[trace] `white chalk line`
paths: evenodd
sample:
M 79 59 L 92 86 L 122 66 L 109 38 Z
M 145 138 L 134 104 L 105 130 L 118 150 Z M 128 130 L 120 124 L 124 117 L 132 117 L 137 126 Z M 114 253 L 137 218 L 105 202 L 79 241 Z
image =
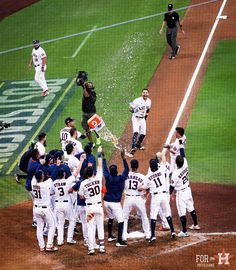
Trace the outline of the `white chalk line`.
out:
M 96 26 L 95 26 L 90 30 L 92 31 L 88 33 L 88 34 L 84 39 L 77 49 L 71 57 L 71 58 L 75 58 L 80 51 L 88 40 L 93 33 L 94 31 L 92 30 L 96 29 Z
M 65 36 L 56 38 L 54 39 L 43 41 L 41 41 L 41 44 L 45 44 L 50 43 L 57 41 L 63 40 L 65 39 L 74 37 L 79 36 L 93 32 L 99 31 L 115 27 L 132 23 L 139 21 L 145 20 L 163 15 L 167 12 L 165 11 L 163 12 L 157 13 L 139 18 L 133 19 L 126 21 L 109 25 L 100 27 L 93 30 L 89 30 L 80 32 Z M 211 0 L 209 1 L 208 1 L 183 7 L 175 9 L 175 11 L 179 11 L 190 8 L 193 8 L 213 3 L 219 1 L 217 0 Z M 0 51 L 0 55 L 6 54 L 12 52 L 21 50 L 27 48 L 32 47 L 32 44 L 27 44 L 29 45 L 25 45 L 18 47 L 2 51 Z
M 236 232 L 211 232 L 209 233 L 198 233 L 198 235 L 205 236 L 225 236 L 236 235 Z
M 195 82 L 203 62 L 206 54 L 207 52 L 213 36 L 214 34 L 219 21 L 219 19 L 221 16 L 224 8 L 226 4 L 227 0 L 224 0 L 221 6 L 210 33 L 206 42 L 205 46 L 203 50 L 200 58 L 193 74 L 190 82 L 188 87 L 181 105 L 179 109 L 173 124 L 166 140 L 166 144 L 169 144 L 174 133 L 178 123 L 181 117 L 186 105 L 193 88 L 193 86 Z

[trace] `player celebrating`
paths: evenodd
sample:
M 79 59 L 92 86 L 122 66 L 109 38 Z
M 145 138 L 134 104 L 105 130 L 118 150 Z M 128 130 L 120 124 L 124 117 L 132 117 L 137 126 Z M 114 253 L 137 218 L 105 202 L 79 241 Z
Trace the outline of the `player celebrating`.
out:
M 35 80 L 43 90 L 41 96 L 45 97 L 46 96 L 49 94 L 48 89 L 48 87 L 45 79 L 46 63 L 46 54 L 43 48 L 39 46 L 41 45 L 40 44 L 39 40 L 34 40 L 33 43 L 34 48 L 33 48 L 32 52 L 32 56 L 30 60 L 29 67 L 30 69 L 32 66 L 32 64 L 34 64 L 35 70 Z
M 151 171 L 147 176 L 147 180 L 146 187 L 150 190 L 151 196 L 150 214 L 151 224 L 151 238 L 148 243 L 152 243 L 156 241 L 155 231 L 157 215 L 160 209 L 161 209 L 163 213 L 165 216 L 170 228 L 171 232 L 171 238 L 174 239 L 176 235 L 174 229 L 172 220 L 171 216 L 171 212 L 169 203 L 167 199 L 166 193 L 165 174 L 166 169 L 164 164 L 158 164 L 158 160 L 156 159 L 151 159 L 150 162 L 150 167 Z
M 197 221 L 197 216 L 196 212 L 194 208 L 194 204 L 192 196 L 191 189 L 189 183 L 189 175 L 188 164 L 186 158 L 185 158 L 180 155 L 176 156 L 176 161 L 177 169 L 173 171 L 172 179 L 170 187 L 170 193 L 171 195 L 175 188 L 176 192 L 176 202 L 178 213 L 182 226 L 182 230 L 178 235 L 178 237 L 187 237 L 190 235 L 187 233 L 187 229 L 186 208 L 190 213 L 194 224 L 189 229 L 200 230 L 200 228 Z
M 145 201 L 144 197 L 144 193 L 140 188 L 146 185 L 146 177 L 142 174 L 137 172 L 139 165 L 138 160 L 134 159 L 130 161 L 132 171 L 128 173 L 128 177 L 125 181 L 125 198 L 123 207 L 124 223 L 123 233 L 123 237 L 122 237 L 124 241 L 127 241 L 127 237 L 128 221 L 130 213 L 134 207 L 135 208 L 139 211 L 142 221 L 142 226 L 147 240 L 149 240 L 151 235 L 150 230 L 148 219 L 147 217 Z
M 131 103 L 130 104 L 130 112 L 133 114 L 132 117 L 133 134 L 132 141 L 132 148 L 128 156 L 133 157 L 133 155 L 137 149 L 144 150 L 145 148 L 141 145 L 146 135 L 146 121 L 151 105 L 151 101 L 149 97 L 149 92 L 146 88 L 142 90 L 142 96 L 138 98 L 137 98 Z
M 95 227 L 97 226 L 98 235 L 99 241 L 99 253 L 105 253 L 104 238 L 104 214 L 102 204 L 102 179 L 103 175 L 102 170 L 102 149 L 101 145 L 98 149 L 98 163 L 97 172 L 95 176 L 93 173 L 93 169 L 91 166 L 87 167 L 86 172 L 85 172 L 88 178 L 82 182 L 80 186 L 79 193 L 81 199 L 85 199 L 86 203 L 86 212 L 87 218 L 88 224 L 87 222 L 88 244 L 88 255 L 92 255 L 95 253 L 94 246 L 94 239 Z
M 176 137 L 175 141 L 171 144 L 165 144 L 164 147 L 165 148 L 169 150 L 171 159 L 170 162 L 171 166 L 170 170 L 172 174 L 175 169 L 176 169 L 176 157 L 179 155 L 183 155 L 181 156 L 185 157 L 185 151 L 184 151 L 186 144 L 186 137 L 184 133 L 184 128 L 180 127 L 176 127 Z
M 53 246 L 54 234 L 55 234 L 56 224 L 51 208 L 51 195 L 53 192 L 53 182 L 51 178 L 45 181 L 44 180 L 44 175 L 43 171 L 39 170 L 39 171 L 35 173 L 35 177 L 32 180 L 32 189 L 34 196 L 34 206 L 33 210 L 34 214 L 37 224 L 37 237 L 40 249 L 43 252 L 45 249 L 45 245 L 43 231 L 45 224 L 49 229 L 48 234 L 48 238 L 46 247 L 46 251 L 56 251 L 59 249 Z
M 64 244 L 64 229 L 65 219 L 66 217 L 69 221 L 68 231 L 67 236 L 67 243 L 70 244 L 76 244 L 76 242 L 73 238 L 75 223 L 75 217 L 72 209 L 72 205 L 70 197 L 68 192 L 75 180 L 76 179 L 72 176 L 66 179 L 65 178 L 65 172 L 63 169 L 59 169 L 57 178 L 53 183 L 53 188 L 55 195 L 55 212 L 57 217 L 58 223 L 58 228 L 57 226 L 58 234 L 58 245 L 60 246 Z
M 123 161 L 124 170 L 122 174 L 118 176 L 118 169 L 115 164 L 111 165 L 108 170 L 106 159 L 103 159 L 103 171 L 106 182 L 106 187 L 107 191 L 104 197 L 104 205 L 107 211 L 108 217 L 109 218 L 108 223 L 108 242 L 112 242 L 117 238 L 112 235 L 113 221 L 115 217 L 118 223 L 118 236 L 116 246 L 119 247 L 123 247 L 128 246 L 126 242 L 122 241 L 123 228 L 124 222 L 122 206 L 121 205 L 122 193 L 124 189 L 124 182 L 127 177 L 129 172 L 129 168 L 127 162 L 125 158 L 125 153 L 123 148 L 121 152 L 121 157 Z

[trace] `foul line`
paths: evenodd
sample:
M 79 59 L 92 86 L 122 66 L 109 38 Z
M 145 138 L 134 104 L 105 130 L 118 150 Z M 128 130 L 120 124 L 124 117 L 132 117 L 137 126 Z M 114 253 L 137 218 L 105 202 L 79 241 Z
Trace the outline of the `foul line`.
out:
M 219 21 L 221 15 L 226 4 L 227 0 L 224 0 L 221 6 L 218 14 L 216 18 L 213 26 L 209 35 L 206 43 L 202 53 L 195 70 L 192 76 L 190 83 L 188 87 L 185 95 L 181 105 L 178 112 L 171 129 L 168 136 L 166 140 L 166 144 L 169 144 L 173 135 L 175 131 L 175 129 L 181 117 L 186 105 L 196 79 L 202 64 L 210 44 L 215 31 Z
M 35 132 L 29 141 L 32 141 L 39 133 L 43 127 L 52 115 L 53 113 L 62 101 L 68 92 L 75 82 L 75 80 L 74 78 L 71 82 L 60 97 L 56 103 L 47 115 L 43 122 L 41 124 Z M 24 152 L 27 150 L 28 146 L 27 144 L 15 160 L 10 167 L 7 172 L 7 174 L 10 174 L 13 170 L 17 164 L 18 161 Z
M 213 232 L 209 233 L 198 233 L 198 235 L 207 236 L 221 236 L 228 235 L 226 236 L 231 235 L 236 235 L 236 232 Z
M 93 33 L 93 30 L 97 28 L 96 27 L 95 25 L 91 30 L 91 32 L 89 32 L 89 33 L 84 39 L 75 52 L 72 56 L 71 58 L 75 58 L 76 56 L 82 48 Z
M 57 41 L 62 40 L 73 37 L 79 36 L 90 33 L 90 32 L 94 32 L 111 28 L 136 22 L 160 16 L 165 14 L 167 12 L 165 11 L 163 12 L 162 12 L 146 16 L 139 18 L 133 19 L 126 21 L 109 25 L 100 27 L 92 30 L 89 30 L 61 37 L 49 40 L 43 41 L 42 40 L 41 44 L 45 44 L 50 43 Z M 187 6 L 175 9 L 175 11 L 180 11 L 185 9 L 192 8 L 208 4 L 219 1 L 217 0 L 211 0 L 209 1 L 208 1 L 200 3 Z M 10 49 L 3 51 L 0 52 L 0 55 L 20 50 L 27 48 L 32 47 L 32 44 L 28 44 L 30 45 L 26 45 Z

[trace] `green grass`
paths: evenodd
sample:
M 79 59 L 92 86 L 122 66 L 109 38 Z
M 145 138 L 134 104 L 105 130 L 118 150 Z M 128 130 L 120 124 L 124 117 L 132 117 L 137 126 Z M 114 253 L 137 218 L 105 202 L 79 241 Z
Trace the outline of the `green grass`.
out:
M 236 43 L 235 39 L 230 41 L 222 41 L 218 42 L 204 78 L 202 86 L 195 105 L 191 114 L 186 133 L 188 134 L 188 140 L 187 153 L 189 160 L 191 171 L 191 178 L 193 181 L 226 184 L 236 184 L 236 124 L 236 112 L 235 107 L 236 93 L 235 89 L 236 81 L 235 71 L 236 61 L 235 53 Z
M 135 97 L 139 96 L 143 87 L 147 86 L 166 48 L 165 35 L 159 36 L 159 30 L 164 16 L 158 17 L 100 31 L 93 33 L 76 58 L 64 58 L 71 57 L 86 36 L 81 36 L 42 45 L 48 55 L 46 78 L 74 78 L 76 71 L 85 69 L 89 74 L 89 79 L 94 82 L 98 96 L 97 111 L 103 118 L 109 128 L 117 137 L 121 136 L 124 129 L 131 116 L 128 112 L 128 105 Z M 109 2 L 102 0 L 79 1 L 75 0 L 66 1 L 58 0 L 43 0 L 14 14 L 3 20 L 0 24 L 1 39 L 0 51 L 29 44 L 35 39 L 43 41 L 88 30 L 95 26 L 99 27 L 133 19 L 160 12 L 166 10 L 167 2 L 159 0 L 150 0 L 146 1 L 140 0 L 114 0 Z M 28 48 L 0 56 L 1 65 L 0 72 L 0 80 L 34 80 L 34 71 L 27 68 L 32 49 Z M 57 117 L 56 121 L 48 131 L 48 149 L 60 147 L 59 138 L 59 131 L 64 125 L 64 119 L 68 116 L 76 117 L 78 129 L 81 129 L 80 123 L 81 115 L 81 90 L 79 87 Z M 2 195 L 0 201 L 0 207 L 24 200 L 29 195 L 19 186 L 12 188 L 12 179 L 1 176 L 0 181 L 5 183 L 10 189 L 4 189 L 0 186 L 1 195 L 7 193 L 8 203 Z M 111 143 L 104 143 L 104 148 L 108 158 L 113 150 Z M 176 8 L 188 5 L 189 0 L 173 1 Z M 179 14 L 183 16 L 184 11 Z

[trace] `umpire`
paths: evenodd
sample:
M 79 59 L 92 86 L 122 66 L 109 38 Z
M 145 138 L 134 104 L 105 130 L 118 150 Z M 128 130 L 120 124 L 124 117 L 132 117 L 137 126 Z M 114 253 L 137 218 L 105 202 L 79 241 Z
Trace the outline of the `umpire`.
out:
M 173 4 L 168 4 L 168 11 L 169 12 L 165 13 L 163 22 L 160 30 L 160 34 L 162 34 L 164 26 L 168 25 L 167 26 L 166 35 L 167 42 L 171 48 L 173 50 L 172 51 L 169 58 L 170 60 L 174 59 L 179 52 L 180 48 L 180 45 L 178 45 L 176 39 L 177 37 L 178 27 L 180 28 L 183 34 L 185 33 L 179 21 L 179 15 L 177 12 L 173 11 Z
M 82 110 L 82 121 L 81 123 L 83 128 L 86 132 L 86 134 L 90 142 L 93 144 L 93 140 L 90 128 L 88 125 L 87 121 L 95 114 L 96 114 L 96 105 L 95 107 L 96 99 L 96 92 L 95 92 L 93 84 L 90 82 L 88 82 L 83 85 Z M 98 145 L 100 144 L 100 140 L 99 136 L 95 131 L 97 137 L 96 144 Z
M 124 223 L 122 207 L 121 205 L 122 193 L 124 189 L 124 183 L 127 178 L 129 173 L 129 169 L 128 164 L 125 158 L 125 152 L 123 149 L 121 152 L 121 157 L 123 161 L 124 170 L 122 174 L 118 175 L 117 165 L 114 164 L 110 166 L 108 171 L 107 163 L 105 158 L 103 158 L 103 173 L 105 178 L 106 186 L 106 192 L 104 198 L 104 205 L 107 211 L 108 217 L 108 242 L 112 242 L 117 238 L 112 235 L 113 221 L 115 217 L 118 223 L 118 236 L 116 246 L 119 247 L 126 247 L 127 243 L 122 240 L 123 228 Z

